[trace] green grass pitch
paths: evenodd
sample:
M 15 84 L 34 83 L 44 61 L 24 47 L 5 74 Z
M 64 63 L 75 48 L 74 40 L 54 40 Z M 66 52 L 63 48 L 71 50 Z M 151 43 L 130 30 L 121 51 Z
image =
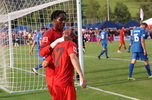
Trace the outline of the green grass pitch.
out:
M 152 79 L 148 79 L 148 77 L 144 64 L 145 63 L 140 60 L 136 62 L 133 73 L 133 77 L 137 80 L 133 81 L 129 81 L 127 80 L 129 69 L 129 65 L 133 54 L 125 52 L 124 48 L 122 46 L 121 51 L 123 53 L 117 53 L 119 42 L 120 41 L 115 41 L 111 43 L 108 43 L 108 55 L 111 59 L 106 59 L 105 54 L 102 55 L 100 61 L 97 57 L 101 51 L 102 50 L 102 46 L 97 46 L 97 42 L 95 42 L 85 43 L 86 47 L 86 51 L 84 55 L 84 71 L 85 77 L 87 81 L 88 86 L 89 86 L 107 91 L 124 95 L 130 97 L 136 98 L 142 100 L 151 100 L 152 98 L 151 92 L 152 88 L 151 83 L 152 83 Z M 48 91 L 49 90 L 44 90 L 38 91 L 19 93 L 11 94 L 1 89 L 0 90 L 0 100 L 51 100 L 51 97 Z M 124 97 L 111 94 L 99 91 L 100 90 L 90 89 L 92 88 L 81 89 L 80 87 L 76 87 L 78 88 L 77 93 L 77 100 L 128 100 L 130 99 Z M 149 59 L 149 63 L 152 70 L 152 45 L 151 47 L 152 40 L 146 40 L 146 48 L 148 53 Z M 127 48 L 129 45 L 129 41 L 125 41 Z

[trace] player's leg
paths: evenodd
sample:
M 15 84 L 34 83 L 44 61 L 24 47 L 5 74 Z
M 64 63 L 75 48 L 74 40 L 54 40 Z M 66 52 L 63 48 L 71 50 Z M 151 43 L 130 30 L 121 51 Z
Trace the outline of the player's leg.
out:
M 140 55 L 141 60 L 144 60 L 145 66 L 146 69 L 148 74 L 149 78 L 152 78 L 151 73 L 149 62 L 147 52 L 145 56 L 144 53 L 139 53 Z
M 138 54 L 136 53 L 132 53 L 132 60 L 129 67 L 129 73 L 128 80 L 135 80 L 132 76 L 133 69 L 136 62 L 137 57 L 138 59 Z
M 105 52 L 106 58 L 109 58 L 107 54 L 107 43 L 105 46 Z
M 99 55 L 98 57 L 100 60 L 100 56 L 104 54 L 106 50 L 105 48 L 105 44 L 102 44 L 103 48 L 103 49 Z
M 53 100 L 57 99 L 56 98 L 56 93 L 54 85 L 54 76 L 53 75 L 49 77 L 47 76 L 46 75 L 46 80 L 48 88 L 48 89 Z
M 122 43 L 121 45 L 121 40 L 118 48 L 118 53 L 121 53 L 120 48 L 121 50 Z
M 132 42 L 130 42 L 130 44 L 128 48 L 128 53 L 130 53 L 131 45 L 132 47 Z
M 39 65 L 34 68 L 32 68 L 32 70 L 37 76 L 38 74 L 37 70 L 40 68 L 42 68 L 42 63 L 39 64 Z M 39 50 L 37 48 L 36 52 L 41 62 L 42 61 L 45 59 L 45 57 L 41 57 L 40 54 Z
M 128 51 L 125 45 L 125 42 L 123 40 L 123 46 L 126 52 L 128 52 Z

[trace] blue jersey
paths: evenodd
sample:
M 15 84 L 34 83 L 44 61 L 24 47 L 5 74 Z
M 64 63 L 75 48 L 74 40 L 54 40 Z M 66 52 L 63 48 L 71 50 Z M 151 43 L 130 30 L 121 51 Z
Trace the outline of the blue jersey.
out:
M 42 40 L 42 34 L 40 33 L 39 32 L 35 38 L 36 43 L 37 41 L 37 50 L 41 49 L 40 48 L 40 44 L 39 41 Z
M 132 41 L 133 37 L 133 31 L 135 29 L 133 29 L 131 30 L 130 31 L 130 41 Z
M 143 52 L 143 48 L 141 42 L 141 38 L 144 37 L 145 37 L 145 30 L 141 28 L 137 28 L 133 30 L 133 37 L 134 35 L 133 43 L 132 52 Z
M 104 30 L 100 33 L 100 36 L 102 40 L 102 44 L 107 44 L 107 38 L 106 37 L 108 36 L 108 32 Z

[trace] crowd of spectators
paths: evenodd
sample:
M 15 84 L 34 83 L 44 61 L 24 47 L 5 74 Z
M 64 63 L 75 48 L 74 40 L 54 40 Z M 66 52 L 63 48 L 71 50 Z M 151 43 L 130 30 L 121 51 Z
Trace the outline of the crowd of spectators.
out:
M 28 32 L 25 30 L 21 31 L 23 30 L 18 30 L 20 31 L 12 31 L 12 41 L 14 46 L 25 45 L 32 45 L 32 43 L 34 40 L 36 36 L 39 31 L 34 31 Z M 9 32 L 7 31 L 3 32 L 0 32 L 0 35 L 1 45 L 9 45 L 9 34 L 8 36 Z
M 89 42 L 93 39 L 91 38 L 94 37 L 98 38 L 100 33 L 102 32 L 102 29 L 93 29 L 95 30 L 91 29 L 85 28 L 87 29 L 83 29 L 82 31 L 84 39 L 85 42 Z M 119 36 L 120 34 L 120 29 L 108 29 L 107 32 L 108 30 L 108 35 L 111 37 L 115 36 Z M 147 40 L 148 36 L 150 36 L 152 40 L 152 27 L 148 27 L 146 30 L 146 38 Z M 125 30 L 124 31 L 127 36 L 131 35 L 130 34 L 130 30 L 133 28 L 125 28 Z
M 32 43 L 34 40 L 36 36 L 39 31 L 34 30 L 36 31 L 27 32 L 26 30 L 21 31 L 23 30 L 18 30 L 20 31 L 12 31 L 12 38 L 13 44 L 14 46 L 25 45 L 32 45 Z M 91 42 L 93 37 L 94 37 L 98 38 L 100 33 L 102 32 L 102 29 L 91 29 L 85 28 L 87 29 L 82 29 L 82 34 L 84 38 L 84 41 L 87 42 Z M 9 45 L 9 35 L 8 37 L 9 32 L 7 31 L 3 32 L 0 32 L 0 43 L 1 41 L 0 45 Z M 117 36 L 119 36 L 120 32 L 120 29 L 109 29 L 107 30 L 110 37 Z M 146 38 L 148 38 L 150 36 L 152 40 L 152 27 L 148 27 L 146 30 Z M 130 34 L 130 32 L 131 28 L 127 28 L 125 29 L 125 33 L 128 37 Z M 77 27 L 75 30 L 77 31 Z

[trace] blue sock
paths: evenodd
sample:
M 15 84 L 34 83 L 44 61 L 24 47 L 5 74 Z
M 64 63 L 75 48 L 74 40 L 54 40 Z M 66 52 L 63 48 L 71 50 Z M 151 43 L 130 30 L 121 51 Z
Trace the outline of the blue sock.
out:
M 42 68 L 42 63 L 39 64 L 39 65 L 34 68 L 37 70 L 40 68 Z
M 107 54 L 107 49 L 105 52 L 106 57 L 108 57 Z
M 106 51 L 102 50 L 99 56 L 100 56 Z
M 149 76 L 151 76 L 151 73 L 149 64 L 147 65 L 145 65 L 145 67 L 147 71 Z
M 132 77 L 133 67 L 134 69 L 134 64 L 132 63 L 130 63 L 129 70 L 129 77 Z
M 131 46 L 129 44 L 128 51 L 130 51 Z

